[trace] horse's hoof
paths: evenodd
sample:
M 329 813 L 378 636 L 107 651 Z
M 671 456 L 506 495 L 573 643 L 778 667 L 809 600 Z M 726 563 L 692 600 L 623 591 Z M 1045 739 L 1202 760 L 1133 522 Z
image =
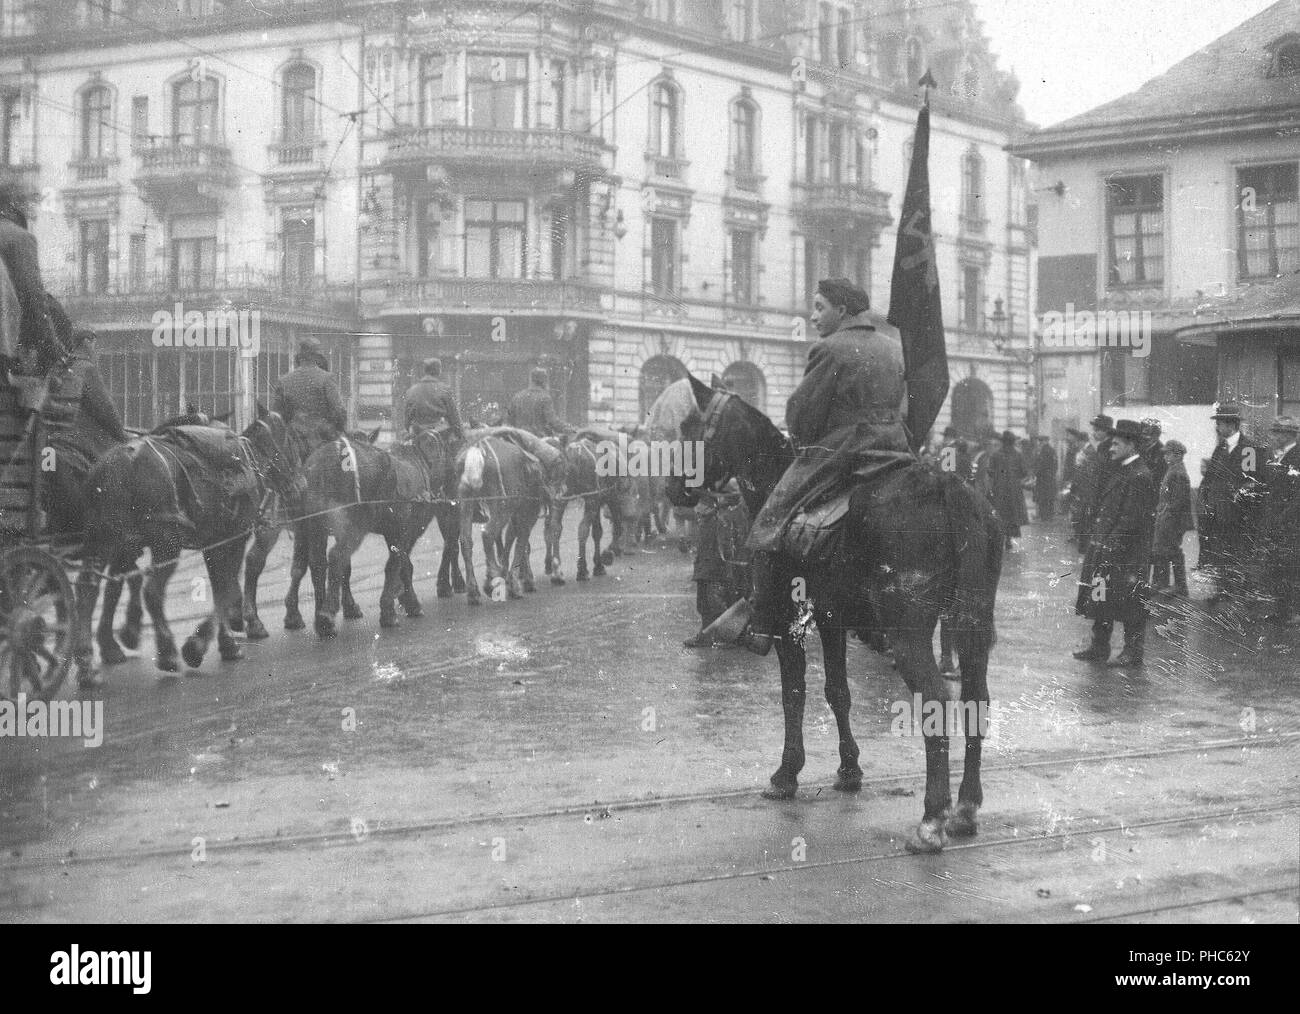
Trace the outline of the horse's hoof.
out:
M 452 587 L 454 594 L 462 594 L 467 591 L 466 584 L 463 579 L 453 580 Z
M 286 614 L 283 625 L 285 630 L 291 631 L 295 631 L 304 629 L 305 623 L 300 613 L 296 612 Z
M 468 605 L 477 607 L 482 605 L 482 601 L 481 596 L 474 594 L 468 596 L 467 601 Z
M 269 633 L 260 619 L 256 618 L 246 620 L 246 638 L 251 641 L 263 640 L 269 638 Z
M 100 644 L 100 656 L 101 660 L 104 665 L 118 665 L 127 662 L 127 657 L 120 647 L 116 643 Z
M 976 807 L 969 804 L 959 804 L 957 808 L 947 815 L 944 825 L 944 829 L 948 836 L 957 838 L 974 837 L 977 833 Z
M 224 662 L 231 662 L 243 660 L 245 656 L 244 652 L 237 646 L 230 649 L 219 650 L 220 659 Z
M 453 594 L 451 586 L 441 584 L 437 586 L 436 597 L 440 599 L 451 598 Z
M 846 793 L 856 793 L 861 790 L 862 776 L 861 770 L 851 771 L 840 769 L 837 773 L 837 778 L 833 786 L 834 790 Z
M 181 654 L 188 668 L 197 669 L 201 667 L 206 648 L 203 644 L 194 637 L 190 637 L 183 644 Z
M 779 784 L 774 780 L 770 786 L 761 792 L 761 797 L 770 800 L 787 800 L 795 798 L 797 791 L 797 783 L 791 784 L 783 783 Z
M 155 660 L 156 668 L 162 672 L 176 673 L 180 671 L 180 667 L 177 654 L 173 651 L 169 653 L 157 655 Z
M 399 625 L 399 621 L 395 612 L 391 613 L 385 613 L 381 611 L 379 623 L 380 627 L 387 629 L 394 628 Z
M 138 649 L 140 642 L 140 628 L 137 626 L 125 625 L 116 632 L 117 639 L 123 646 L 129 650 L 134 650 Z
M 602 562 L 607 566 L 612 565 L 616 557 L 622 556 L 623 552 L 621 548 L 613 550 L 607 550 L 602 553 Z
M 550 579 L 551 586 L 562 586 L 566 584 L 566 580 L 562 577 L 554 574 Z
M 593 568 L 592 573 L 593 577 L 605 577 L 607 572 L 604 565 L 598 565 Z
M 534 581 L 527 581 L 523 583 L 523 591 L 526 593 L 534 593 L 536 589 Z
M 316 634 L 322 638 L 330 638 L 336 636 L 336 632 L 335 625 L 331 617 L 323 616 L 316 616 L 314 625 Z
M 233 633 L 245 633 L 245 623 L 242 616 L 234 616 L 227 619 L 227 627 Z
M 345 606 L 343 609 L 343 617 L 348 620 L 359 620 L 364 618 L 364 614 L 360 607 L 354 604 L 351 606 Z
M 92 661 L 88 659 L 76 661 L 76 676 L 78 688 L 82 690 L 94 690 L 103 686 L 105 682 L 103 674 L 95 668 Z
M 914 854 L 933 854 L 941 852 L 947 844 L 947 838 L 942 821 L 923 821 L 918 826 L 913 836 L 904 842 L 904 846 L 907 852 Z
M 417 601 L 408 604 L 403 603 L 404 610 L 408 618 L 418 618 L 423 616 L 422 605 Z

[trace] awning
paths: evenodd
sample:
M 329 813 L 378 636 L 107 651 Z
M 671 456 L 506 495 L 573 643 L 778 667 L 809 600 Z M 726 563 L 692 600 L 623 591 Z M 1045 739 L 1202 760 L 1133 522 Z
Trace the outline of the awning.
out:
M 1247 283 L 1222 296 L 1211 297 L 1197 306 L 1194 312 L 1197 322 L 1177 329 L 1174 333 L 1180 336 L 1291 329 L 1300 328 L 1300 270 L 1258 283 Z

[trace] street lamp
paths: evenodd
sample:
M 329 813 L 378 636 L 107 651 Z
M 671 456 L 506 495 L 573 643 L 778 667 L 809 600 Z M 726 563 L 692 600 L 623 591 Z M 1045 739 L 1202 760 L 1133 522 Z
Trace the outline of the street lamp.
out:
M 996 297 L 994 301 L 994 312 L 988 317 L 988 321 L 992 326 L 992 339 L 995 347 L 999 352 L 1003 351 L 1006 339 L 1004 335 L 1004 327 L 1010 328 L 1011 319 L 1004 309 L 1004 301 L 1002 297 Z

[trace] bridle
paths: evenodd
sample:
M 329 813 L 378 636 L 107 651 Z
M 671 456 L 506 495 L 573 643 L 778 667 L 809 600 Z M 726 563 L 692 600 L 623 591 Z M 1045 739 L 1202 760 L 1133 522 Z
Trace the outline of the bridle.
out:
M 286 496 L 292 480 L 293 472 L 291 468 L 287 473 L 273 462 L 277 459 L 287 456 L 286 449 L 292 446 L 291 439 L 287 433 L 283 449 L 277 441 L 274 430 L 264 418 L 257 418 L 252 425 L 265 431 L 273 453 L 269 455 L 265 468 L 259 461 L 258 455 L 254 453 L 252 441 L 246 436 L 240 435 L 240 445 L 247 463 L 257 477 L 262 490 L 262 494 L 257 511 L 257 523 L 261 526 L 265 521 L 267 505 L 275 495 Z M 281 481 L 276 481 L 270 473 L 275 473 Z M 277 488 L 280 484 L 286 487 L 283 491 Z

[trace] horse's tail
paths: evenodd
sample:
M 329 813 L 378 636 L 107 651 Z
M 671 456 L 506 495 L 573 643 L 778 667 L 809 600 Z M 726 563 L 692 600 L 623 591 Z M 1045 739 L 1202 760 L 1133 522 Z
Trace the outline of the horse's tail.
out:
M 482 489 L 486 464 L 485 456 L 481 447 L 476 444 L 467 450 L 462 471 L 461 481 L 463 486 L 470 491 L 477 492 Z
M 994 612 L 996 595 L 1002 564 L 1003 538 L 988 504 L 966 483 L 950 473 L 944 476 L 943 493 L 944 505 L 957 559 L 952 602 L 945 619 L 954 634 L 977 637 L 987 651 L 995 641 Z

